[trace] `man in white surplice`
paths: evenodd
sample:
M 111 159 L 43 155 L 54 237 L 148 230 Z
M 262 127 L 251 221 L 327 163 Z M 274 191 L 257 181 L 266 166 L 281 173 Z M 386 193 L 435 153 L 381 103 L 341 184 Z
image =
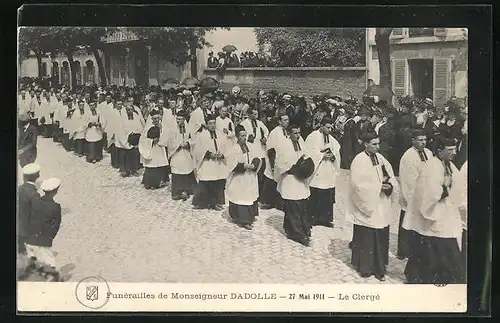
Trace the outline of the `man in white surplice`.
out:
M 162 116 L 158 110 L 153 110 L 150 112 L 151 124 L 147 124 L 139 140 L 139 144 L 138 148 L 144 168 L 142 183 L 146 189 L 158 189 L 167 182 L 169 161 L 168 163 L 166 144 L 166 133 L 161 123 Z
M 340 164 L 341 160 L 340 151 L 340 145 L 336 139 L 330 135 L 333 128 L 333 121 L 328 117 L 321 119 L 321 127 L 317 130 L 313 131 L 307 138 L 305 143 L 313 161 L 316 166 L 315 172 L 312 177 L 310 184 L 311 195 L 309 199 L 309 212 L 312 217 L 312 225 L 318 225 L 328 227 L 333 227 L 333 208 L 335 201 L 335 192 L 336 178 L 340 170 Z
M 237 137 L 237 143 L 233 145 L 231 149 L 228 150 L 227 165 L 229 171 L 229 175 L 227 179 L 226 190 L 229 203 L 229 214 L 232 220 L 238 225 L 248 230 L 252 230 L 252 225 L 258 213 L 258 209 L 257 200 L 259 195 L 258 188 L 258 178 L 257 173 L 262 164 L 262 160 L 257 156 L 255 146 L 246 144 L 247 134 L 244 126 L 238 125 L 235 130 Z
M 176 122 L 175 127 L 168 130 L 167 139 L 167 145 L 170 162 L 172 176 L 171 187 L 171 195 L 173 200 L 181 200 L 186 201 L 193 193 L 197 182 L 194 173 L 194 162 L 191 154 L 192 148 L 191 134 L 187 130 L 187 123 L 186 121 L 187 113 L 182 110 L 176 113 Z
M 276 148 L 276 161 L 277 189 L 283 199 L 283 208 L 285 215 L 283 225 L 285 231 L 288 238 L 305 246 L 309 246 L 311 234 L 311 217 L 307 210 L 310 193 L 309 182 L 314 169 L 313 168 L 308 177 L 301 176 L 300 172 L 301 162 L 309 158 L 305 143 L 300 134 L 300 129 L 298 125 L 292 125 L 290 128 L 290 139 L 281 143 L 283 144 Z
M 351 165 L 346 214 L 346 219 L 353 224 L 352 252 L 351 263 L 359 274 L 363 277 L 375 276 L 380 282 L 385 280 L 386 267 L 388 263 L 389 245 L 389 226 L 392 221 L 392 197 L 396 195 L 392 192 L 397 188 L 397 182 L 391 165 L 383 155 L 378 153 L 380 141 L 376 132 L 369 131 L 362 134 L 360 138 L 364 145 L 365 150 L 356 155 Z
M 431 151 L 425 147 L 427 138 L 425 131 L 422 129 L 415 129 L 412 134 L 412 146 L 403 155 L 400 161 L 399 172 L 401 189 L 399 202 L 401 209 L 399 224 L 397 258 L 402 259 L 407 258 L 411 248 L 411 232 L 405 230 L 402 226 L 408 202 L 412 200 L 413 192 L 415 188 L 417 180 L 420 175 L 423 166 L 433 155 Z
M 254 144 L 258 157 L 263 159 L 265 157 L 267 140 L 269 133 L 269 131 L 262 121 L 259 120 L 259 110 L 255 107 L 253 107 L 248 110 L 248 117 L 240 123 L 245 129 L 248 135 L 247 142 Z
M 268 209 L 273 208 L 282 209 L 282 200 L 277 190 L 277 176 L 275 172 L 276 149 L 289 141 L 288 131 L 289 121 L 289 116 L 283 113 L 279 117 L 279 124 L 270 132 L 266 143 L 265 166 L 263 179 L 261 183 L 262 187 L 260 191 L 259 201 L 261 209 Z
M 216 130 L 221 132 L 225 134 L 227 137 L 233 144 L 236 143 L 235 132 L 235 127 L 233 121 L 229 117 L 228 110 L 227 106 L 222 106 L 219 111 L 219 115 L 216 119 Z
M 424 165 L 415 187 L 412 199 L 409 203 L 403 223 L 405 229 L 414 231 L 414 242 L 405 270 L 405 274 L 408 283 L 423 284 L 457 284 L 465 282 L 465 270 L 460 252 L 462 233 L 462 223 L 459 208 L 464 204 L 460 200 L 463 196 L 463 186 L 459 171 L 452 162 L 456 152 L 456 143 L 454 139 L 440 136 L 436 138 L 436 156 L 432 158 Z
M 224 133 L 216 131 L 215 126 L 216 115 L 210 114 L 206 116 L 206 129 L 203 129 L 196 135 L 193 153 L 198 183 L 192 201 L 194 208 L 199 209 L 213 209 L 220 211 L 224 209 L 225 201 L 225 197 L 224 193 L 225 187 L 225 183 L 228 173 L 226 156 L 227 150 L 230 146 L 230 142 Z

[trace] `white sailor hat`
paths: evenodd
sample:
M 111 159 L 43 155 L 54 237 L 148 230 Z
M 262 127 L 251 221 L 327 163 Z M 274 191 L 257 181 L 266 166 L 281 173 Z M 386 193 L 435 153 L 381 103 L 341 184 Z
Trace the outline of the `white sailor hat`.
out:
M 233 87 L 231 91 L 232 91 L 233 94 L 238 94 L 242 91 L 241 90 L 238 86 L 234 86 L 236 87 Z
M 48 192 L 53 191 L 58 188 L 61 184 L 61 180 L 60 180 L 57 178 L 51 178 L 42 182 L 41 186 L 40 187 L 44 192 Z
M 291 95 L 287 94 L 286 93 L 283 97 L 283 99 L 288 100 L 292 99 L 291 98 Z
M 23 174 L 28 175 L 33 175 L 39 173 L 41 169 L 40 165 L 39 165 L 35 163 L 30 163 L 23 167 L 22 170 Z

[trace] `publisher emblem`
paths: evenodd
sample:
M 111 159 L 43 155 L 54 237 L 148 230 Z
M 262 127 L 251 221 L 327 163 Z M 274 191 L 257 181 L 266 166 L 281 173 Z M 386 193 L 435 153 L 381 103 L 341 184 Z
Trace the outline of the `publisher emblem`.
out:
M 89 277 L 80 281 L 77 285 L 75 293 L 77 299 L 80 304 L 88 308 L 93 309 L 99 309 L 103 307 L 110 299 L 106 296 L 111 292 L 108 283 L 103 278 L 99 277 Z
M 94 301 L 98 300 L 99 294 L 98 295 L 99 287 L 95 285 L 90 285 L 92 286 L 86 286 L 86 299 L 90 301 Z

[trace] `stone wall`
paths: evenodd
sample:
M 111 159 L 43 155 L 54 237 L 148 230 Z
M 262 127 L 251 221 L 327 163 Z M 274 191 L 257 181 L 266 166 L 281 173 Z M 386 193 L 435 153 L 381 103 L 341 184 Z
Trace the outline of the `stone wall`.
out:
M 275 90 L 281 93 L 286 92 L 305 96 L 309 98 L 318 94 L 328 93 L 333 95 L 361 97 L 366 88 L 366 69 L 363 67 L 354 67 L 350 68 L 229 68 L 225 70 L 223 78 L 219 78 L 215 69 L 204 69 L 204 77 L 213 77 L 219 81 L 223 89 L 229 89 L 237 85 L 246 93 L 253 94 L 260 90 L 268 91 Z

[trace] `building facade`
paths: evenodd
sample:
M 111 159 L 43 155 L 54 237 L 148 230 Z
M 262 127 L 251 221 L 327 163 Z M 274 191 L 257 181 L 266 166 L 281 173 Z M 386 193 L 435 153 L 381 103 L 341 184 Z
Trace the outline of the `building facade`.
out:
M 59 55 L 53 57 L 46 55 L 42 59 L 42 78 L 51 78 L 53 84 L 63 84 L 71 87 L 71 77 L 69 64 L 67 56 Z M 74 65 L 76 69 L 76 77 L 77 85 L 82 85 L 86 83 L 99 83 L 98 70 L 96 61 L 93 55 L 89 54 L 86 50 L 82 49 L 83 50 L 77 50 L 74 55 Z M 22 77 L 28 77 L 37 78 L 39 75 L 37 59 L 34 55 L 31 55 L 21 62 L 19 75 Z
M 182 66 L 177 66 L 161 58 L 161 56 L 153 50 L 141 43 L 137 37 L 133 34 L 124 29 L 112 35 L 106 39 L 106 47 L 105 54 L 106 66 L 109 77 L 109 83 L 117 85 L 142 86 L 147 87 L 151 85 L 163 85 L 167 79 L 174 79 L 180 81 L 191 75 L 190 62 Z
M 392 88 L 396 96 L 412 95 L 418 98 L 429 98 L 433 99 L 435 106 L 442 106 L 452 95 L 461 98 L 466 98 L 468 93 L 467 70 L 467 61 L 468 49 L 467 30 L 462 28 L 394 28 L 390 37 Z M 374 80 L 378 85 L 380 78 L 378 56 L 375 40 L 375 28 L 367 28 L 367 77 Z

